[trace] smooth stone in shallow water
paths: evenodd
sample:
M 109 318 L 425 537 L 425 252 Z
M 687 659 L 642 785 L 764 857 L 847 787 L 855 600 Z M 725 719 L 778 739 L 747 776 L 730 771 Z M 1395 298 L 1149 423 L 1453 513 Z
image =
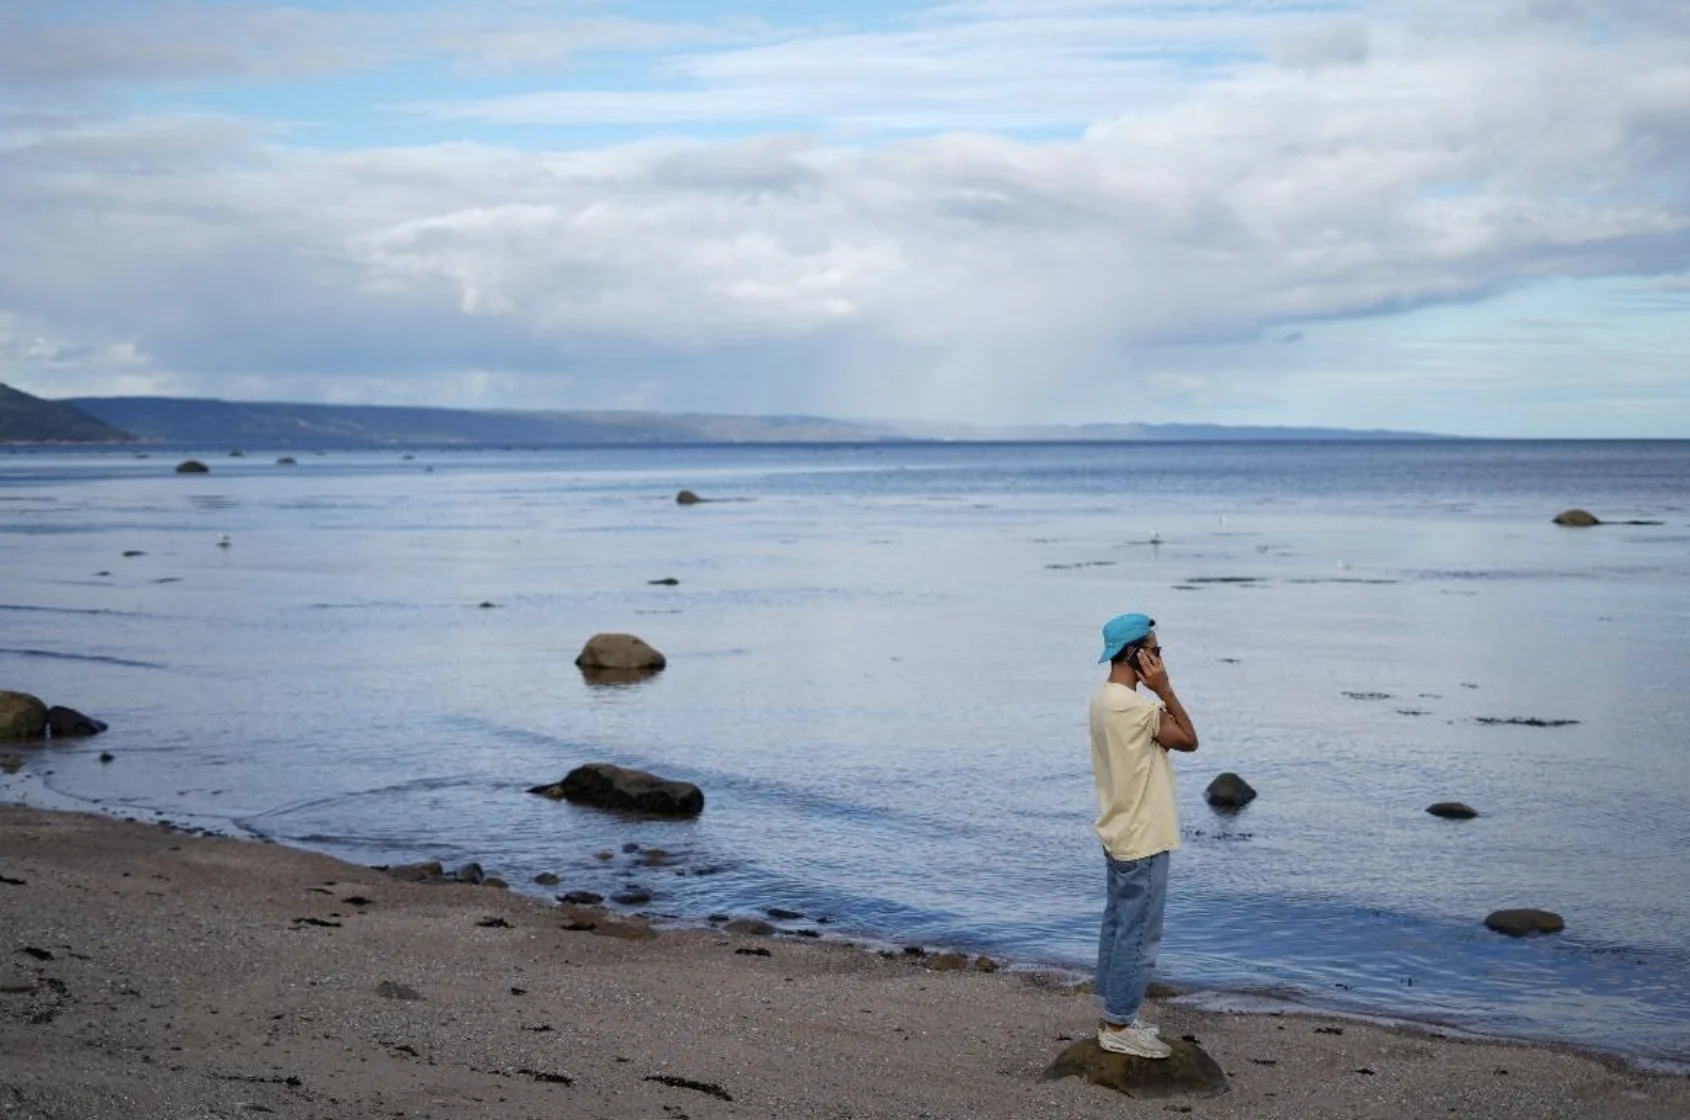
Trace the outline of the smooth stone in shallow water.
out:
M 108 729 L 107 724 L 68 707 L 54 706 L 48 709 L 47 722 L 53 736 L 58 738 L 94 736 Z
M 1217 1096 L 1228 1091 L 1228 1078 L 1217 1062 L 1197 1045 L 1178 1039 L 1164 1039 L 1173 1051 L 1167 1059 L 1147 1059 L 1104 1051 L 1092 1036 L 1065 1049 L 1044 1073 L 1043 1080 L 1053 1080 L 1073 1076 L 1137 1099 L 1203 1098 Z
M 42 701 L 30 694 L 12 691 L 0 691 L 0 741 L 43 738 L 47 727 L 48 709 Z
M 1235 773 L 1225 772 L 1216 777 L 1205 790 L 1205 798 L 1212 807 L 1223 809 L 1235 809 L 1242 808 L 1256 798 L 1257 793 L 1245 780 Z
M 624 633 L 599 633 L 590 638 L 584 645 L 574 664 L 585 670 L 661 670 L 667 665 L 665 656 L 638 636 Z
M 1475 810 L 1463 803 L 1453 801 L 1449 802 L 1440 802 L 1427 807 L 1426 812 L 1432 815 L 1447 819 L 1457 819 L 1462 820 L 1475 818 L 1478 814 Z
M 1563 511 L 1553 519 L 1555 524 L 1572 527 L 1588 527 L 1600 524 L 1599 519 L 1589 512 L 1582 509 L 1574 508 Z
M 1558 933 L 1564 930 L 1566 924 L 1561 916 L 1552 912 L 1535 909 L 1510 909 L 1493 912 L 1485 918 L 1485 924 L 1491 930 L 1513 937 L 1522 937 L 1534 934 Z
M 175 472 L 179 474 L 200 474 L 209 473 L 209 468 L 202 462 L 195 460 L 185 460 L 177 465 Z
M 652 816 L 681 818 L 698 816 L 704 806 L 704 795 L 698 787 L 689 783 L 664 779 L 646 772 L 619 767 L 608 763 L 592 763 L 575 768 L 558 783 L 532 787 L 527 791 L 555 800 L 566 799 L 573 803 Z

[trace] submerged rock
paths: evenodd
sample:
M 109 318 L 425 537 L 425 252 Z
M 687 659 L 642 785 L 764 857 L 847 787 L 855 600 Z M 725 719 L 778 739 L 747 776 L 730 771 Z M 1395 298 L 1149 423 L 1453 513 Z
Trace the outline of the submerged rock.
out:
M 1485 924 L 1491 930 L 1513 937 L 1522 937 L 1534 934 L 1546 934 L 1562 932 L 1565 927 L 1564 919 L 1556 913 L 1535 909 L 1510 909 L 1493 912 L 1485 918 Z
M 689 489 L 683 489 L 676 494 L 676 503 L 682 505 L 689 505 L 698 504 L 705 501 L 694 492 Z
M 182 474 L 200 474 L 209 473 L 209 468 L 202 462 L 190 459 L 179 463 L 175 469 L 175 473 Z
M 1231 772 L 1224 772 L 1216 777 L 1205 790 L 1205 798 L 1212 807 L 1223 809 L 1240 809 L 1255 799 L 1258 793 L 1240 776 Z
M 696 817 L 704 808 L 704 795 L 698 787 L 690 783 L 664 779 L 652 774 L 604 763 L 593 763 L 574 768 L 561 782 L 529 788 L 528 792 L 554 799 L 566 799 L 573 803 L 661 817 Z
M 1594 515 L 1583 509 L 1575 508 L 1563 511 L 1552 520 L 1556 524 L 1571 527 L 1586 527 L 1595 526 L 1602 523 Z
M 1455 801 L 1434 803 L 1426 809 L 1427 813 L 1442 818 L 1463 820 L 1478 817 L 1477 811 L 1463 803 Z
M 1227 1092 L 1229 1087 L 1226 1075 L 1217 1062 L 1196 1044 L 1178 1039 L 1165 1039 L 1173 1053 L 1166 1059 L 1147 1059 L 1104 1051 L 1093 1036 L 1075 1043 L 1061 1053 L 1043 1075 L 1045 1081 L 1073 1076 L 1137 1099 L 1201 1098 L 1216 1096 Z
M 26 693 L 11 691 L 0 691 L 0 741 L 38 739 L 45 735 L 48 718 L 48 708 L 39 698 Z

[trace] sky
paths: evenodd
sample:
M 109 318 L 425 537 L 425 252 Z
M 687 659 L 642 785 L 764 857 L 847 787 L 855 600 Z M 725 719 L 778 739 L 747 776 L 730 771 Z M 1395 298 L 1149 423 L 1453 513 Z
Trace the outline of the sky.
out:
M 789 414 L 1001 424 L 1176 422 L 1388 428 L 1499 436 L 1690 438 L 1690 4 L 1680 0 L 147 0 L 0 0 L 0 381 L 42 396 L 159 395 L 377 404 Z

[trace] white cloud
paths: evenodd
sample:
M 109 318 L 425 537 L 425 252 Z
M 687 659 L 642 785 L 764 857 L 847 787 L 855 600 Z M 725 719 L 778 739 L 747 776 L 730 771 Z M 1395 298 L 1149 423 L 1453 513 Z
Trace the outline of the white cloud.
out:
M 1182 78 L 1070 139 L 1037 141 L 977 132 L 851 146 L 824 130 L 732 140 L 664 140 L 564 152 L 472 143 L 332 151 L 286 148 L 245 120 L 180 114 L 106 123 L 45 119 L 0 135 L 0 214 L 30 214 L 29 222 L 0 218 L 0 311 L 10 310 L 13 334 L 54 340 L 75 362 L 0 345 L 0 378 L 46 390 L 93 391 L 101 371 L 185 392 L 524 405 L 639 403 L 679 408 L 802 410 L 994 420 L 1134 418 L 1087 414 L 1099 402 L 1159 401 L 1220 412 L 1294 383 L 1299 363 L 1332 362 L 1320 326 L 1337 323 L 1353 345 L 1358 320 L 1475 301 L 1560 278 L 1658 277 L 1657 298 L 1672 301 L 1690 263 L 1690 155 L 1678 138 L 1690 113 L 1690 27 L 1638 0 L 1611 12 L 1601 37 L 1541 5 L 1520 7 L 1475 33 L 1427 32 L 1420 23 L 1289 5 L 1243 5 L 1208 28 L 1272 54 Z M 1109 20 L 1160 22 L 1150 6 L 1025 1 L 957 6 L 921 26 L 872 38 L 814 36 L 675 63 L 713 91 L 689 112 L 715 120 L 740 96 L 752 115 L 761 91 L 788 82 L 805 115 L 873 120 L 911 88 L 933 94 L 910 119 L 960 114 L 994 76 L 1067 87 L 1017 110 L 979 94 L 981 119 L 1053 119 L 1073 113 L 1099 86 L 1149 81 L 1141 62 L 1066 51 Z M 1531 379 L 1558 361 L 1558 392 L 1607 392 L 1627 377 L 1623 361 L 1586 372 L 1574 350 L 1517 361 L 1490 349 L 1473 377 Z M 1361 351 L 1320 384 L 1326 409 L 1341 378 L 1380 399 L 1407 400 L 1431 366 L 1406 360 L 1371 372 Z M 951 39 L 959 18 L 1038 24 L 1020 44 L 997 22 Z M 1435 374 L 1442 393 L 1460 391 L 1456 364 Z M 672 107 L 685 99 L 646 90 L 626 96 Z M 1611 360 L 1624 339 L 1584 339 Z M 1658 362 L 1639 357 L 1639 385 L 1658 378 Z M 862 48 L 831 62 L 825 43 Z M 1202 5 L 1161 5 L 1201 19 Z

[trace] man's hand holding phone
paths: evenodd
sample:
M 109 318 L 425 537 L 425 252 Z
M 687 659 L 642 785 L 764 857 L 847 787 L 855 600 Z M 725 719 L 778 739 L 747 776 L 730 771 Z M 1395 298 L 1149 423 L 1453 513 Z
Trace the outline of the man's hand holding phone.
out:
M 1150 690 L 1165 700 L 1171 691 L 1171 686 L 1165 664 L 1158 654 L 1149 648 L 1141 648 L 1136 654 L 1133 660 L 1134 666 L 1141 679 Z
M 1159 654 L 1149 647 L 1141 647 L 1134 656 L 1133 665 L 1143 683 L 1162 700 L 1165 708 L 1158 726 L 1157 742 L 1166 749 L 1193 751 L 1198 747 L 1197 734 L 1188 714 L 1175 694 L 1170 682 L 1165 665 Z

